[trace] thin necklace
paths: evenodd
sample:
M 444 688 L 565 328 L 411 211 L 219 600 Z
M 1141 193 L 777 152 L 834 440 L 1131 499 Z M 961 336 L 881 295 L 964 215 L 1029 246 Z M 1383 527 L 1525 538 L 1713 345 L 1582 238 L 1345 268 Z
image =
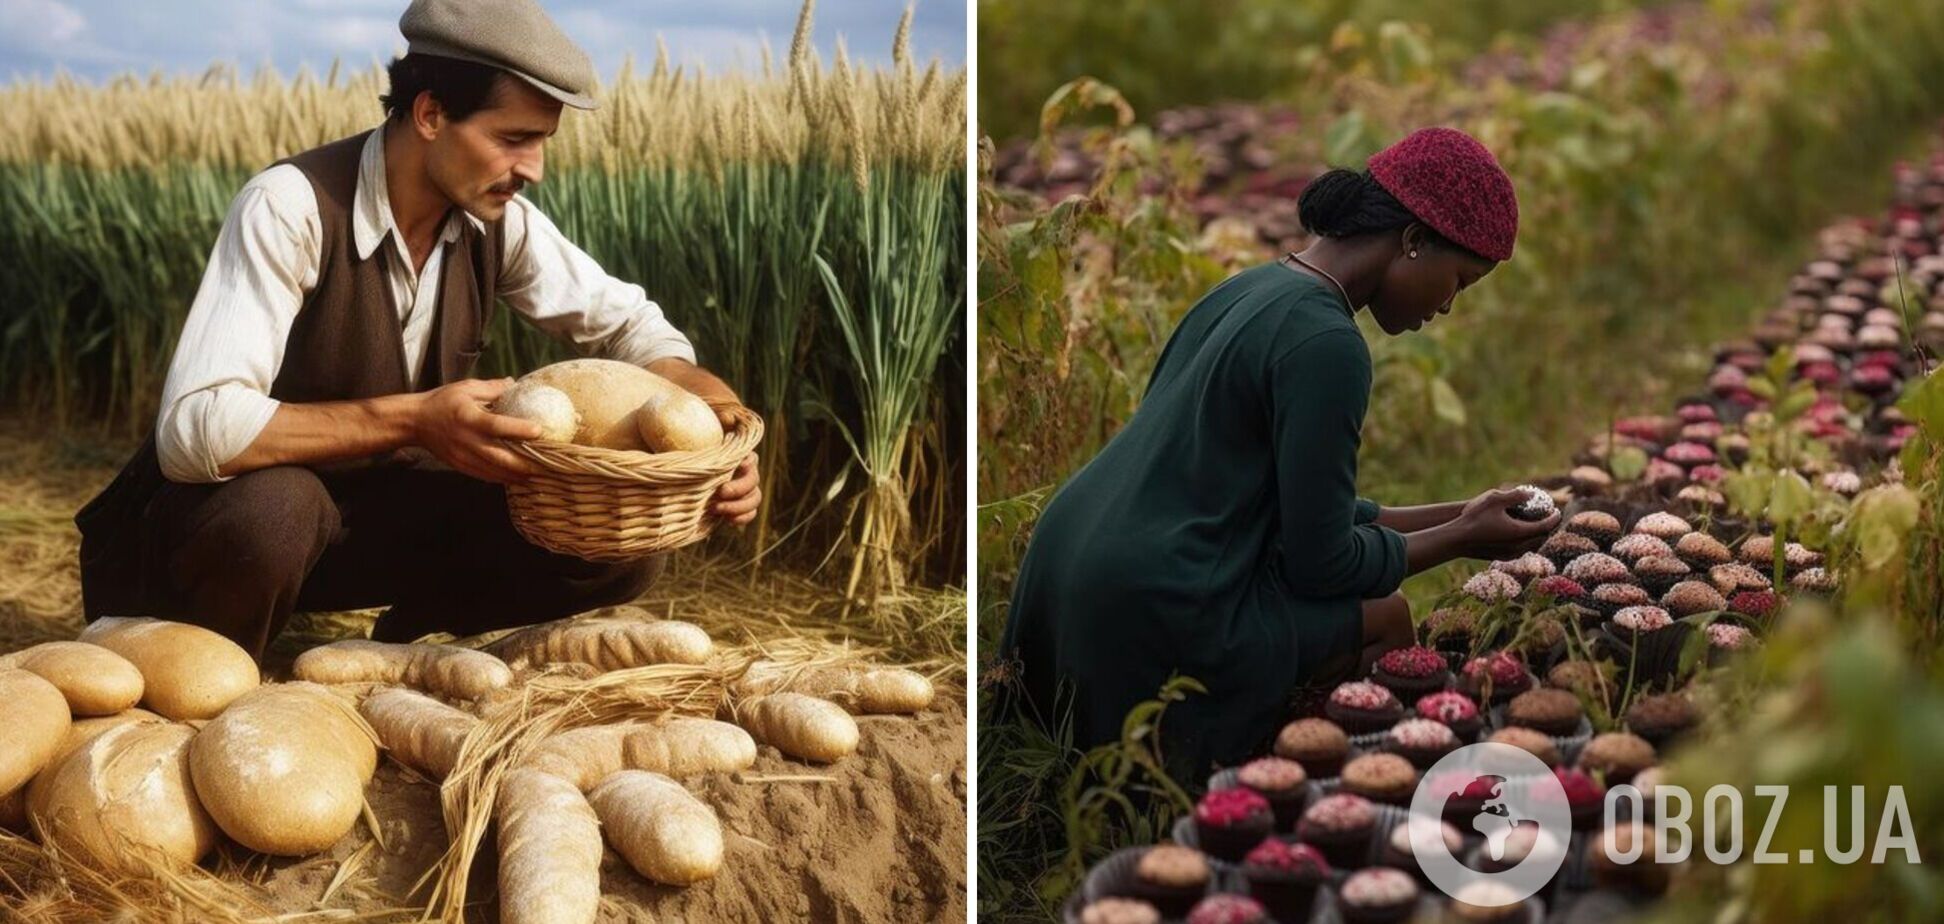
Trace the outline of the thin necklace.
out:
M 1337 288 L 1346 305 L 1354 309 L 1354 305 L 1347 295 L 1347 290 L 1333 275 L 1303 259 L 1300 255 L 1292 251 L 1288 253 L 1288 257 L 1303 266 L 1321 275 Z

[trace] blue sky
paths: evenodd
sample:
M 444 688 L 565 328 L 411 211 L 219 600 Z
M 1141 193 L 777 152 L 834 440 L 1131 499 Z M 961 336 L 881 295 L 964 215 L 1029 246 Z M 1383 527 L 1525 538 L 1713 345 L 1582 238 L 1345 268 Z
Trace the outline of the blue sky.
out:
M 396 22 L 410 0 L 0 0 L 0 80 L 52 75 L 58 68 L 92 80 L 127 71 L 199 74 L 216 61 L 236 63 L 247 73 L 266 63 L 287 75 L 303 64 L 322 74 L 335 56 L 350 66 L 362 66 L 404 50 Z M 702 63 L 712 72 L 759 64 L 763 36 L 780 56 L 787 49 L 799 7 L 797 0 L 540 0 L 557 23 L 588 51 L 604 80 L 611 78 L 626 55 L 633 53 L 644 68 L 653 59 L 657 33 L 664 37 L 677 60 Z M 889 61 L 892 36 L 906 0 L 819 0 L 815 17 L 817 46 L 828 61 L 841 34 L 853 56 L 869 61 Z M 965 55 L 965 0 L 917 0 L 911 43 L 920 63 L 935 57 L 951 65 L 962 65 Z

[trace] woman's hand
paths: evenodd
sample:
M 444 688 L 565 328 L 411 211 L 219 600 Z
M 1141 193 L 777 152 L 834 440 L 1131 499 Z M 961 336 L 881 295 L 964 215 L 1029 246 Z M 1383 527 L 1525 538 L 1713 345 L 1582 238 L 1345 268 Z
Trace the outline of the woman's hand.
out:
M 503 440 L 528 440 L 537 438 L 542 430 L 537 423 L 519 418 L 495 414 L 485 409 L 512 383 L 511 379 L 458 381 L 425 393 L 412 422 L 414 442 L 457 471 L 485 481 L 501 483 L 518 482 L 534 472 L 534 466 L 502 445 Z
M 1499 560 L 1508 559 L 1536 549 L 1559 523 L 1560 515 L 1557 510 L 1540 521 L 1525 521 L 1511 516 L 1510 509 L 1526 501 L 1527 492 L 1512 489 L 1486 491 L 1468 502 L 1453 523 L 1459 533 L 1462 553 L 1465 557 Z

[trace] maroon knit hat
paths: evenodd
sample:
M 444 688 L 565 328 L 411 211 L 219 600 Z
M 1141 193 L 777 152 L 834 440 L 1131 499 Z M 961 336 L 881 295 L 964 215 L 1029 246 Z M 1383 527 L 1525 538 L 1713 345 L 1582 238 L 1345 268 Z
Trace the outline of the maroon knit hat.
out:
M 1448 239 L 1488 259 L 1503 261 L 1512 256 L 1518 221 L 1518 205 L 1511 181 L 1490 151 L 1466 133 L 1444 126 L 1419 129 L 1369 159 L 1370 176 L 1424 223 Z

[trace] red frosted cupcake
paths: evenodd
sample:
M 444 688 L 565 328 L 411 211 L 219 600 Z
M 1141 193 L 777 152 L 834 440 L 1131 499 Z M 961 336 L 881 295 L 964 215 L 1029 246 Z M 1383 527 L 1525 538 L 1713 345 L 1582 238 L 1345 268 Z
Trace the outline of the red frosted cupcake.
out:
M 1462 672 L 1461 689 L 1482 702 L 1502 703 L 1531 687 L 1532 679 L 1523 661 L 1509 652 L 1500 651 L 1473 659 L 1466 664 Z
M 1600 826 L 1603 814 L 1605 789 L 1585 771 L 1561 766 L 1554 769 L 1554 773 L 1564 793 L 1567 808 L 1572 818 L 1572 823 L 1574 831 L 1586 831 L 1595 830 Z M 1550 793 L 1548 789 L 1539 793 Z
M 1239 862 L 1252 848 L 1270 835 L 1274 826 L 1274 815 L 1270 803 L 1261 794 L 1246 788 L 1236 788 L 1206 793 L 1197 805 L 1193 815 L 1198 847 L 1213 858 L 1231 863 Z
M 1379 658 L 1373 669 L 1372 680 L 1391 691 L 1400 699 L 1413 699 L 1446 687 L 1452 678 L 1445 658 L 1436 651 L 1421 645 L 1391 650 Z
M 1279 921 L 1308 921 L 1317 889 L 1332 878 L 1332 870 L 1323 854 L 1313 845 L 1271 838 L 1262 842 L 1245 857 L 1241 871 L 1248 885 L 1249 894 Z
M 1421 698 L 1415 704 L 1416 714 L 1421 718 L 1442 722 L 1462 741 L 1472 741 L 1482 729 L 1483 721 L 1475 701 L 1464 694 L 1456 691 L 1440 691 Z
M 1403 707 L 1395 695 L 1383 686 L 1365 681 L 1355 681 L 1340 685 L 1332 692 L 1325 707 L 1326 716 L 1350 734 L 1355 735 L 1383 731 L 1402 717 Z

